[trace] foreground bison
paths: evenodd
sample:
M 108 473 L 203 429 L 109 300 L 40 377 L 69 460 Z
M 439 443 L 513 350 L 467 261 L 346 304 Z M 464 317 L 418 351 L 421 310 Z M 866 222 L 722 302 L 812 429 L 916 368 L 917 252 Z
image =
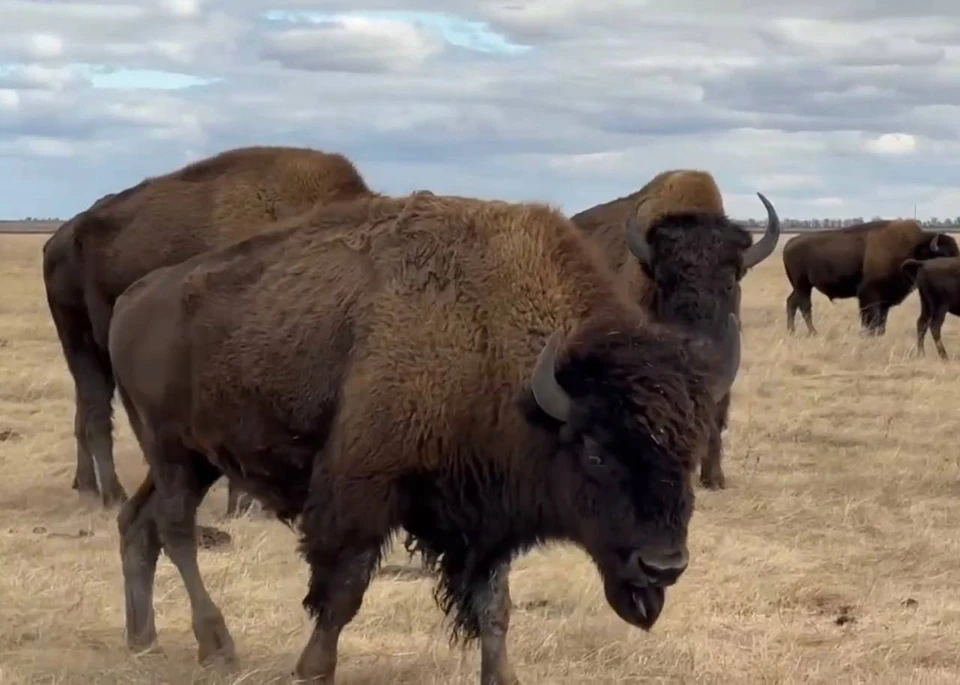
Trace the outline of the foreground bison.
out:
M 636 193 L 583 211 L 571 219 L 604 254 L 610 266 L 617 271 L 621 286 L 661 321 L 680 324 L 718 339 L 730 314 L 740 315 L 740 281 L 745 273 L 772 254 L 779 238 L 779 220 L 773 207 L 762 194 L 758 194 L 768 214 L 767 228 L 762 238 L 754 245 L 748 232 L 725 216 L 721 193 L 711 174 L 697 170 L 671 170 L 660 173 Z M 717 426 L 701 466 L 700 481 L 707 488 L 724 488 L 721 434 L 727 423 L 730 399 L 728 393 L 717 407 Z
M 310 149 L 281 147 L 251 147 L 231 150 L 197 162 L 163 176 L 148 179 L 119 193 L 107 195 L 61 226 L 43 246 L 43 274 L 49 307 L 76 390 L 75 432 L 77 443 L 77 469 L 72 487 L 83 493 L 99 494 L 107 507 L 127 498 L 114 470 L 112 423 L 113 374 L 107 350 L 107 337 L 114 301 L 134 281 L 158 267 L 177 263 L 208 249 L 228 244 L 268 229 L 271 222 L 299 213 L 317 204 L 371 193 L 351 162 L 339 154 L 330 154 Z M 237 495 L 230 487 L 228 513 L 237 510 Z
M 198 571 L 194 538 L 196 509 L 213 482 L 226 473 L 286 522 L 299 521 L 300 549 L 312 570 L 304 605 L 317 623 L 295 669 L 299 677 L 334 680 L 340 630 L 354 617 L 391 533 L 404 526 L 439 563 L 441 607 L 455 616 L 454 636 L 481 641 L 481 683 L 495 685 L 516 683 L 505 645 L 510 609 L 508 577 L 510 558 L 545 540 L 570 540 L 590 553 L 603 579 L 607 601 L 623 620 L 647 630 L 656 624 L 666 592 L 687 567 L 687 529 L 693 506 L 691 472 L 708 440 L 714 401 L 727 392 L 739 364 L 739 328 L 732 316 L 718 349 L 688 331 L 654 323 L 616 290 L 611 274 L 564 216 L 546 207 L 457 198 L 368 198 L 314 210 L 280 230 L 151 273 L 118 299 L 108 342 L 120 392 L 149 465 L 149 475 L 118 516 L 125 587 L 128 642 L 134 648 L 147 647 L 156 637 L 152 606 L 153 576 L 161 546 L 178 568 L 190 598 L 200 660 L 235 658 L 232 638 Z
M 832 300 L 858 297 L 862 332 L 874 335 L 884 335 L 889 309 L 902 303 L 913 288 L 913 283 L 901 270 L 901 265 L 909 258 L 924 260 L 939 256 L 956 256 L 960 254 L 956 241 L 947 234 L 924 230 L 916 220 L 873 220 L 842 228 L 818 231 L 794 236 L 786 242 L 782 255 L 785 271 L 792 288 L 786 302 L 787 329 L 790 334 L 795 333 L 795 316 L 799 308 L 810 334 L 817 334 L 812 318 L 811 294 L 814 287 Z
M 921 311 L 916 322 L 918 354 L 924 355 L 924 339 L 929 327 L 939 355 L 943 359 L 949 358 L 941 339 L 941 330 L 947 313 L 960 317 L 960 258 L 952 257 L 923 260 L 907 259 L 900 268 L 911 281 L 915 282 L 921 304 Z

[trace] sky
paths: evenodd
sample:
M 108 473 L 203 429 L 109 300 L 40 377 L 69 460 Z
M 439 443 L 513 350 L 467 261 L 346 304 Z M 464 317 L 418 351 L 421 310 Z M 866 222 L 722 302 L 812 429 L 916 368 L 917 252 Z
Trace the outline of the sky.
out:
M 665 168 L 699 168 L 711 171 L 723 191 L 727 212 L 737 218 L 763 218 L 756 191 L 766 193 L 783 217 L 913 216 L 960 216 L 960 3 L 953 0 L 508 0 L 291 0 L 283 3 L 252 0 L 0 0 L 0 217 L 73 216 L 101 196 L 230 147 L 264 144 L 300 145 L 347 154 L 376 191 L 397 194 L 418 190 L 512 200 L 546 201 L 569 213 L 633 192 Z

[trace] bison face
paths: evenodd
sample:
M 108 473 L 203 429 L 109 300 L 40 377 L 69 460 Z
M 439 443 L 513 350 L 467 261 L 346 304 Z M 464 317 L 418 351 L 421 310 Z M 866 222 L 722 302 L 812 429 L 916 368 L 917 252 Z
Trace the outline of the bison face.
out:
M 685 455 L 669 454 L 645 434 L 621 430 L 605 431 L 602 423 L 584 416 L 589 428 L 577 435 L 565 457 L 571 478 L 569 496 L 576 516 L 575 539 L 592 557 L 601 575 L 607 601 L 620 618 L 645 630 L 652 628 L 663 609 L 667 587 L 674 584 L 684 572 L 688 564 L 687 530 L 693 509 L 694 496 L 691 484 L 692 460 Z
M 730 368 L 710 386 L 705 357 L 695 351 L 697 342 L 668 344 L 649 335 L 604 332 L 593 341 L 570 347 L 569 358 L 559 370 L 554 370 L 561 335 L 552 336 L 538 359 L 530 385 L 537 406 L 555 420 L 559 447 L 551 472 L 551 489 L 558 504 L 564 534 L 589 552 L 602 575 L 607 602 L 622 619 L 647 631 L 655 624 L 663 608 L 666 588 L 675 583 L 686 569 L 688 558 L 686 539 L 694 502 L 691 475 L 709 435 L 713 396 L 729 388 Z M 739 364 L 739 327 L 734 317 L 729 324 L 726 341 L 737 348 L 722 350 L 724 357 Z
M 744 253 L 751 245 L 750 237 L 742 228 L 720 216 L 701 213 L 685 213 L 665 216 L 650 227 L 644 244 L 648 246 L 649 258 L 640 264 L 652 287 L 651 307 L 659 320 L 685 326 L 718 340 L 730 315 L 739 315 L 741 298 L 741 280 L 745 274 Z
M 960 256 L 960 250 L 956 241 L 953 237 L 945 233 L 935 233 L 928 242 L 920 244 L 914 252 L 913 258 L 920 260 L 925 260 L 938 257 L 955 257 Z
M 758 194 L 768 214 L 767 228 L 763 237 L 755 243 L 744 229 L 722 214 L 711 212 L 677 212 L 662 216 L 642 234 L 635 212 L 631 214 L 626 226 L 626 240 L 630 250 L 653 285 L 655 309 L 660 320 L 687 325 L 718 340 L 729 316 L 740 314 L 740 282 L 746 272 L 771 255 L 778 241 L 780 222 L 774 207 L 762 194 Z

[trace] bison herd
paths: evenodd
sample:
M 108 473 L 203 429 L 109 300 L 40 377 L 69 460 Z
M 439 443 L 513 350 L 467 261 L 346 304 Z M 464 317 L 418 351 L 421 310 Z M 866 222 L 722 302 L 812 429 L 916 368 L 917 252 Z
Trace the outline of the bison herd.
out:
M 721 439 L 740 362 L 740 281 L 776 249 L 781 225 L 772 203 L 758 193 L 769 219 L 758 242 L 726 216 L 720 191 L 710 173 L 691 170 L 664 171 L 635 193 L 566 218 L 550 206 L 437 195 L 424 190 L 396 198 L 373 191 L 346 157 L 303 148 L 255 147 L 230 150 L 102 198 L 62 225 L 43 247 L 43 274 L 49 307 L 76 390 L 76 489 L 118 506 L 128 645 L 141 650 L 156 641 L 152 584 L 161 548 L 176 566 L 189 595 L 200 662 L 235 660 L 232 637 L 198 569 L 196 509 L 220 476 L 228 477 L 230 515 L 254 499 L 300 533 L 299 549 L 311 569 L 304 605 L 315 625 L 296 667 L 298 678 L 333 683 L 341 631 L 356 613 L 391 536 L 401 528 L 439 578 L 438 603 L 453 619 L 453 635 L 480 643 L 482 684 L 511 685 L 517 681 L 505 648 L 510 615 L 509 567 L 516 555 L 549 540 L 569 541 L 586 550 L 598 569 L 610 607 L 625 621 L 648 631 L 662 613 L 666 592 L 688 566 L 687 531 L 693 508 L 692 474 L 707 488 L 724 488 Z M 960 272 L 948 258 L 960 255 L 953 237 L 924 231 L 913 221 L 882 221 L 791 238 L 782 253 L 792 292 L 787 301 L 788 329 L 798 308 L 813 333 L 810 298 L 813 287 L 832 298 L 858 297 L 863 328 L 882 335 L 888 311 L 918 285 L 923 306 L 917 344 L 929 325 L 941 355 L 940 329 L 945 313 L 960 307 Z M 112 400 L 117 391 L 149 468 L 141 486 L 128 498 L 113 467 Z

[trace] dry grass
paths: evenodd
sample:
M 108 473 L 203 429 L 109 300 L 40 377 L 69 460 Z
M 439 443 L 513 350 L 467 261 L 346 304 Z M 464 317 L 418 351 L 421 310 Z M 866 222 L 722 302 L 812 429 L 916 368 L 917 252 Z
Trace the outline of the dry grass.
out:
M 623 683 L 957 683 L 960 679 L 960 458 L 953 439 L 960 431 L 960 389 L 955 364 L 912 357 L 916 295 L 892 312 L 887 337 L 874 341 L 858 337 L 854 301 L 831 304 L 818 295 L 813 306 L 821 337 L 788 339 L 784 332 L 785 280 L 778 254 L 745 279 L 743 307 L 745 353 L 726 441 L 727 491 L 699 492 L 692 528 L 692 567 L 670 593 L 661 621 L 650 635 L 626 626 L 606 606 L 595 570 L 580 551 L 557 546 L 519 560 L 511 576 L 516 607 L 509 641 L 519 675 L 526 684 Z M 40 272 L 41 236 L 0 236 L 0 430 L 6 438 L 0 444 L 0 683 L 285 683 L 309 630 L 301 605 L 307 570 L 294 551 L 294 536 L 278 522 L 254 518 L 226 524 L 235 538 L 234 550 L 201 552 L 201 565 L 238 644 L 242 671 L 228 677 L 198 669 L 185 591 L 170 562 L 162 556 L 155 591 L 162 654 L 135 659 L 126 652 L 123 635 L 123 596 L 114 517 L 79 501 L 69 486 L 75 464 L 72 431 L 73 391 L 45 305 Z M 375 579 L 361 612 L 342 637 L 340 683 L 477 683 L 476 652 L 450 651 L 428 580 Z M 120 408 L 117 460 L 127 490 L 134 488 L 144 467 Z M 207 521 L 219 519 L 226 499 L 220 484 L 200 514 Z M 957 324 L 948 323 L 946 345 L 960 354 Z

